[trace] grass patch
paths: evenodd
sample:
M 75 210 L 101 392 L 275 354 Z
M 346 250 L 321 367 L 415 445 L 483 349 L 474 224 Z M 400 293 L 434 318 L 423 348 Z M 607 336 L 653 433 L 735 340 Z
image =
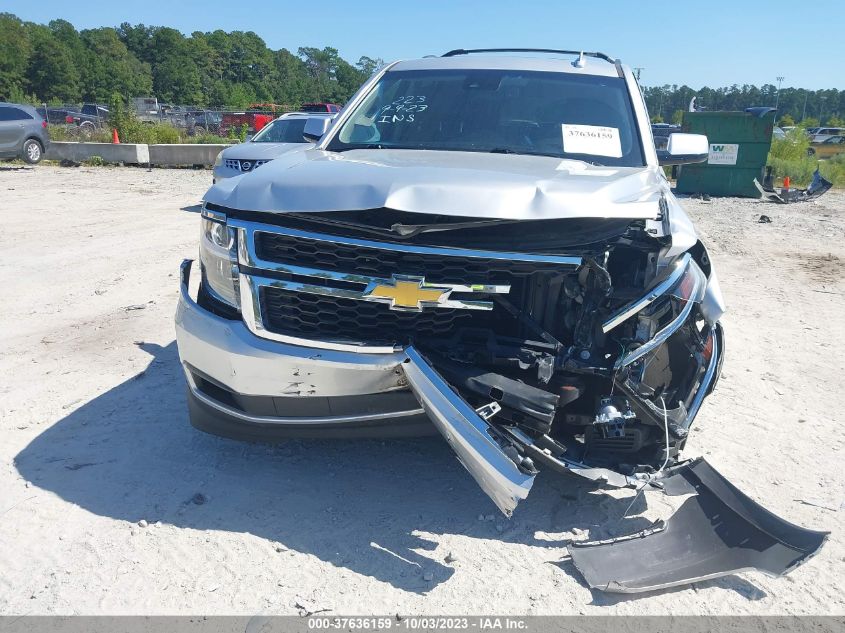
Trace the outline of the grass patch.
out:
M 786 176 L 790 177 L 791 185 L 799 187 L 806 187 L 811 182 L 814 171 L 818 168 L 822 176 L 831 182 L 838 188 L 845 188 L 845 155 L 841 154 L 830 159 L 820 161 L 811 157 L 792 160 L 777 158 L 770 155 L 768 163 L 773 169 L 774 177 L 781 180 Z

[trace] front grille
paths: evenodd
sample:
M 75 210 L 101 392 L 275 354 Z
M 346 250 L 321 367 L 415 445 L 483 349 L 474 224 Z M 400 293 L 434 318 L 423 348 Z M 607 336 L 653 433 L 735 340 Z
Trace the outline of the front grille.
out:
M 248 172 L 270 161 L 267 160 L 259 160 L 237 159 L 224 159 L 225 167 L 244 172 Z
M 353 340 L 370 343 L 402 344 L 410 341 L 413 336 L 444 336 L 463 324 L 481 328 L 492 313 L 453 309 L 433 309 L 420 312 L 401 312 L 390 310 L 387 305 L 363 301 L 312 294 L 291 292 L 272 287 L 263 287 L 262 292 L 262 315 L 265 327 L 275 333 L 327 340 Z
M 256 253 L 263 260 L 352 274 L 388 278 L 395 274 L 422 276 L 430 283 L 459 283 L 470 284 L 501 283 L 506 284 L 539 271 L 560 271 L 560 265 L 543 262 L 526 262 L 435 254 L 412 253 L 353 245 L 259 231 L 256 235 Z

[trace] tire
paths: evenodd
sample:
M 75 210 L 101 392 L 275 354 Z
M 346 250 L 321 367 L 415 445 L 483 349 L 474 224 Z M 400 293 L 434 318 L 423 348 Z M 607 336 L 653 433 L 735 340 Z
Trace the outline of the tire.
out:
M 811 157 L 815 155 L 816 154 L 816 150 L 813 148 L 811 147 L 807 149 L 807 153 L 808 157 Z
M 29 164 L 37 164 L 42 160 L 44 151 L 40 142 L 35 139 L 27 139 L 22 146 L 22 159 Z
M 83 121 L 79 126 L 80 135 L 86 139 L 91 137 L 97 127 L 90 121 Z

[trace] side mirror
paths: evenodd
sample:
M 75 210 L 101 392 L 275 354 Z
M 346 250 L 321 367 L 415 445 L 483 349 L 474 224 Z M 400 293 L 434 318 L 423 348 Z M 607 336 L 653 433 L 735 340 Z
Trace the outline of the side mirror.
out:
M 331 121 L 328 117 L 314 117 L 307 120 L 303 130 L 303 137 L 307 142 L 312 143 L 318 142 L 328 129 Z
M 666 149 L 657 150 L 659 165 L 680 165 L 707 162 L 709 153 L 709 144 L 706 135 L 682 133 L 673 133 L 669 135 Z

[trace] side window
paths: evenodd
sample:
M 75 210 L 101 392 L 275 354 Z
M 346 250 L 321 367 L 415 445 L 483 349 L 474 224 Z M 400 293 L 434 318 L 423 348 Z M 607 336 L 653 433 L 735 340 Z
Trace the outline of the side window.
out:
M 9 107 L 4 109 L 8 111 L 8 120 L 18 121 L 19 120 L 30 120 L 33 118 L 30 114 L 25 111 L 15 107 Z

